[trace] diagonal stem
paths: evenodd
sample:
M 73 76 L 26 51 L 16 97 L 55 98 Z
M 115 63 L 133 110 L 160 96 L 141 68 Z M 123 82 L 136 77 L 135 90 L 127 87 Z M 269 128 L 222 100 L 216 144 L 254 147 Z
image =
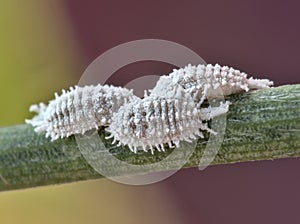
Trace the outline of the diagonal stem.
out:
M 254 92 L 239 94 L 228 97 L 231 103 L 227 117 L 227 124 L 223 144 L 211 164 L 224 164 L 247 161 L 268 160 L 300 156 L 300 85 L 287 85 Z M 52 142 L 41 135 L 36 134 L 30 125 L 16 125 L 18 126 L 4 127 L 0 128 L 0 191 L 63 183 L 98 178 L 102 177 L 85 161 L 80 152 L 74 136 L 69 138 Z M 110 140 L 105 140 L 106 132 L 100 129 L 99 134 L 105 145 L 111 148 L 110 152 L 102 148 L 102 153 L 111 153 L 120 159 L 135 164 L 150 163 L 161 160 L 169 153 L 154 152 L 154 154 L 142 152 L 135 154 L 126 148 L 112 146 Z M 205 136 L 204 140 L 199 138 L 195 151 L 184 167 L 197 167 L 202 156 L 209 136 Z M 173 169 L 185 157 L 184 149 L 180 155 L 174 158 L 170 166 L 157 167 L 157 171 Z M 121 175 L 136 174 L 136 171 L 125 169 Z M 114 176 L 114 164 L 105 165 L 110 172 Z

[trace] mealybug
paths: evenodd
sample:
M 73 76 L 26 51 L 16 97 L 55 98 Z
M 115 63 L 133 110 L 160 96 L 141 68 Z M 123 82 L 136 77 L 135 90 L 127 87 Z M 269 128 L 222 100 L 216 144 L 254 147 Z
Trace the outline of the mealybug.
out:
M 203 137 L 201 130 L 212 132 L 204 121 L 225 113 L 228 111 L 228 102 L 222 104 L 211 113 L 210 108 L 199 109 L 194 101 L 189 98 L 172 98 L 150 97 L 150 96 L 143 99 L 139 99 L 123 105 L 112 117 L 112 121 L 110 125 L 106 130 L 112 134 L 107 138 L 113 138 L 113 144 L 118 140 L 119 145 L 127 145 L 131 151 L 136 153 L 139 147 L 146 152 L 149 148 L 153 154 L 155 148 L 159 151 L 164 151 L 164 144 L 168 144 L 170 147 L 179 146 L 180 141 L 188 141 L 188 142 L 197 137 Z
M 150 94 L 141 99 L 136 96 L 129 89 L 104 85 L 78 87 L 72 88 L 67 92 L 63 90 L 61 96 L 55 94 L 56 98 L 50 101 L 48 106 L 42 103 L 30 106 L 30 111 L 38 113 L 34 118 L 25 122 L 34 126 L 36 132 L 46 132 L 46 137 L 51 137 L 52 140 L 67 137 L 74 134 L 83 134 L 89 130 L 103 126 L 109 126 L 106 130 L 111 133 L 110 138 L 114 138 L 113 142 L 119 141 L 119 145 L 126 145 L 135 153 L 140 147 L 146 152 L 149 148 L 153 154 L 155 148 L 160 151 L 164 151 L 164 144 L 168 144 L 170 147 L 179 146 L 180 141 L 190 141 L 198 136 L 203 136 L 201 131 L 205 130 L 213 133 L 215 132 L 207 127 L 207 121 L 228 111 L 229 101 L 217 107 L 203 108 L 202 104 L 205 99 L 214 99 L 219 97 L 218 89 L 221 89 L 224 96 L 252 89 L 261 89 L 270 87 L 274 83 L 267 79 L 259 79 L 247 78 L 247 74 L 226 66 L 208 64 L 195 66 L 188 65 L 184 68 L 174 70 L 168 75 L 160 77 L 154 89 L 150 90 Z
M 26 120 L 26 122 L 34 126 L 36 132 L 46 132 L 46 137 L 51 137 L 52 141 L 60 138 L 67 137 L 74 134 L 84 134 L 85 132 L 94 128 L 98 129 L 101 126 L 108 126 L 111 121 L 111 117 L 114 112 L 118 111 L 119 107 L 128 102 L 138 98 L 129 90 L 125 88 L 103 85 L 89 86 L 70 88 L 70 91 L 63 90 L 61 96 L 55 95 L 55 99 L 50 101 L 48 106 L 42 103 L 38 105 L 33 105 L 30 107 L 30 111 L 38 113 L 32 120 Z
M 251 89 L 260 89 L 267 88 L 273 84 L 273 82 L 267 79 L 259 79 L 247 78 L 247 74 L 238 70 L 233 69 L 232 67 L 208 64 L 208 65 L 199 64 L 198 66 L 193 66 L 189 64 L 189 65 L 183 68 L 178 69 L 174 69 L 173 72 L 168 75 L 161 76 L 153 90 L 150 90 L 152 96 L 164 96 L 168 97 L 173 94 L 174 89 L 179 85 L 190 95 L 196 100 L 200 100 L 204 97 L 205 98 L 214 98 L 214 92 L 217 88 L 221 88 L 224 96 L 241 92 L 242 91 L 247 91 Z

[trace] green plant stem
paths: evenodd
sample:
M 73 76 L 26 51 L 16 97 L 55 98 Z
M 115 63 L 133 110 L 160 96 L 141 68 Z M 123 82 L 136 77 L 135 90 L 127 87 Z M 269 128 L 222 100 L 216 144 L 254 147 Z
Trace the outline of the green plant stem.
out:
M 213 164 L 224 164 L 247 161 L 264 160 L 270 160 L 280 158 L 296 157 L 300 156 L 300 85 L 287 85 L 279 87 L 235 95 L 228 97 L 231 103 L 227 118 L 226 131 L 222 145 L 212 163 Z M 94 179 L 102 177 L 84 159 L 73 136 L 69 138 L 52 142 L 41 134 L 36 134 L 30 125 L 16 125 L 18 126 L 4 127 L 0 128 L 0 191 L 16 189 L 21 189 L 38 186 L 71 182 L 82 180 Z M 167 154 L 157 152 L 153 154 L 142 152 L 134 154 L 124 147 L 118 147 L 109 151 L 102 148 L 103 153 L 111 153 L 120 159 L 135 164 L 151 163 L 162 159 Z M 197 167 L 206 145 L 207 136 L 203 139 L 199 139 L 195 151 L 184 167 Z M 170 166 L 157 168 L 157 170 L 166 170 L 171 169 L 185 158 L 184 150 L 180 155 L 176 157 Z M 109 163 L 104 166 L 114 175 L 115 165 Z M 122 175 L 133 175 L 135 171 L 129 170 L 123 170 Z M 111 147 L 111 140 L 103 140 L 105 145 Z M 107 134 L 101 129 L 99 133 L 102 139 Z

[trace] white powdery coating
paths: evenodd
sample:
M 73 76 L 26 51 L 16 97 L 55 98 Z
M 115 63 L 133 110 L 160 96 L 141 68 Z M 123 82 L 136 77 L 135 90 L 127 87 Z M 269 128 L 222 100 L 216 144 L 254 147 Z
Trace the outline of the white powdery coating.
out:
M 118 111 L 119 107 L 125 103 L 132 100 L 136 100 L 138 97 L 134 96 L 131 90 L 124 88 L 105 85 L 104 86 L 100 85 L 95 86 L 91 85 L 91 86 L 78 87 L 72 88 L 68 91 L 63 90 L 61 96 L 55 95 L 55 99 L 50 101 L 48 106 L 42 103 L 38 105 L 32 105 L 29 111 L 38 113 L 32 120 L 26 120 L 26 123 L 28 123 L 35 127 L 35 132 L 46 132 L 46 137 L 51 137 L 52 141 L 60 138 L 67 137 L 74 134 L 84 134 L 85 132 L 95 128 L 97 129 L 102 126 L 108 126 L 111 121 L 111 117 L 114 112 Z
M 127 145 L 135 154 L 140 147 L 146 152 L 149 148 L 153 154 L 155 148 L 159 151 L 164 151 L 164 143 L 170 147 L 179 146 L 180 141 L 189 141 L 203 136 L 201 131 L 208 131 L 215 134 L 215 132 L 207 127 L 207 121 L 217 116 L 227 113 L 229 105 L 229 101 L 216 107 L 201 108 L 204 99 L 211 99 L 220 98 L 219 88 L 223 91 L 221 97 L 253 89 L 261 89 L 270 87 L 274 83 L 267 79 L 259 79 L 247 78 L 247 74 L 226 66 L 208 64 L 195 66 L 189 65 L 178 70 L 174 69 L 172 73 L 159 79 L 149 97 L 146 93 L 144 100 L 134 96 L 132 92 L 125 88 L 103 85 L 70 88 L 68 92 L 63 90 L 61 96 L 55 94 L 56 98 L 49 102 L 48 106 L 42 103 L 30 106 L 30 111 L 38 113 L 34 118 L 25 122 L 35 127 L 35 132 L 46 132 L 46 136 L 54 140 L 76 134 L 83 134 L 92 129 L 97 129 L 102 126 L 108 126 L 107 130 L 112 134 L 108 138 L 114 138 L 113 143 L 119 140 L 119 145 Z
M 169 97 L 173 94 L 175 88 L 179 85 L 184 88 L 185 92 L 189 94 L 196 100 L 203 100 L 203 98 L 215 98 L 216 89 L 221 88 L 224 96 L 241 92 L 242 91 L 247 91 L 251 89 L 261 89 L 270 87 L 274 83 L 267 79 L 253 79 L 252 77 L 248 79 L 246 73 L 240 71 L 227 66 L 213 65 L 209 64 L 207 65 L 200 64 L 197 66 L 193 66 L 189 64 L 189 65 L 183 68 L 178 69 L 174 69 L 169 75 L 161 76 L 156 85 L 151 91 L 150 95 L 154 96 L 158 96 Z
M 180 141 L 186 141 L 190 142 L 198 136 L 203 138 L 203 136 L 200 130 L 205 130 L 214 133 L 213 131 L 209 129 L 204 121 L 225 113 L 228 111 L 228 102 L 227 102 L 212 110 L 208 108 L 204 110 L 197 109 L 196 103 L 190 98 L 181 98 L 177 99 L 173 98 L 148 97 L 134 101 L 133 101 L 120 107 L 119 111 L 113 115 L 111 124 L 106 130 L 112 134 L 108 138 L 113 138 L 113 144 L 119 140 L 118 146 L 123 145 L 127 145 L 131 151 L 136 153 L 139 147 L 146 152 L 149 148 L 153 154 L 155 148 L 159 151 L 164 151 L 164 144 L 168 144 L 170 147 L 179 146 Z

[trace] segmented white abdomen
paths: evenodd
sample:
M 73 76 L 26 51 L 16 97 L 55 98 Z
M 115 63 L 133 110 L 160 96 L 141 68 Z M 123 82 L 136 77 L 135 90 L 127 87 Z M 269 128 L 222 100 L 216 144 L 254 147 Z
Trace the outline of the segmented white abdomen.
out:
M 202 133 L 198 130 L 204 130 L 211 131 L 204 122 L 204 119 L 211 119 L 204 110 L 197 109 L 196 104 L 191 98 L 174 98 L 146 97 L 146 98 L 134 101 L 124 105 L 112 116 L 112 121 L 110 125 L 106 130 L 112 134 L 107 138 L 114 138 L 113 143 L 119 140 L 119 145 L 127 145 L 132 152 L 137 152 L 139 146 L 146 152 L 149 147 L 153 154 L 154 147 L 160 151 L 164 151 L 164 144 L 167 143 L 171 148 L 173 145 L 178 146 L 180 141 L 190 141 L 198 136 L 203 137 Z M 228 112 L 228 102 L 216 114 L 216 116 Z
M 273 82 L 267 79 L 253 79 L 252 77 L 248 79 L 246 73 L 240 71 L 227 66 L 213 65 L 210 64 L 206 65 L 201 64 L 197 66 L 193 66 L 189 64 L 189 65 L 183 68 L 178 69 L 174 69 L 169 75 L 161 76 L 156 85 L 151 91 L 151 96 L 165 96 L 170 97 L 173 93 L 177 85 L 179 85 L 185 89 L 185 92 L 190 94 L 194 99 L 199 100 L 204 97 L 207 98 L 212 94 L 216 94 L 214 92 L 219 86 L 222 91 L 224 96 L 225 96 L 243 91 L 247 91 L 251 89 L 260 89 L 267 88 L 273 84 Z
M 46 131 L 46 137 L 50 136 L 52 140 L 69 136 L 75 134 L 83 134 L 87 131 L 95 128 L 97 129 L 101 126 L 106 126 L 110 124 L 112 114 L 118 110 L 125 102 L 138 98 L 129 90 L 125 88 L 109 86 L 107 85 L 98 85 L 96 86 L 89 86 L 70 88 L 70 91 L 67 92 L 63 90 L 61 96 L 56 95 L 55 93 L 56 99 L 50 101 L 48 106 L 42 103 L 39 105 L 32 105 L 30 111 L 38 113 L 32 120 L 26 120 L 26 122 L 36 127 L 34 131 L 39 132 Z

